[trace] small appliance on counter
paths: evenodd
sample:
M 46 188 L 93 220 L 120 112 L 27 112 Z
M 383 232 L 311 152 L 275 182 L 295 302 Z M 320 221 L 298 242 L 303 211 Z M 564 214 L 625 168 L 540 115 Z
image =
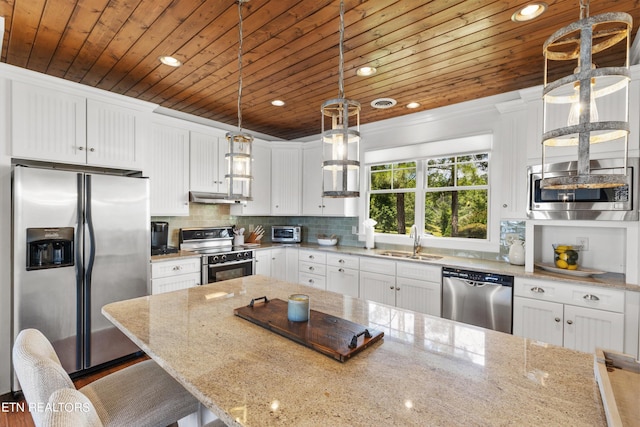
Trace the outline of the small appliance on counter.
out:
M 151 255 L 158 255 L 169 254 L 178 252 L 178 248 L 168 246 L 168 240 L 169 226 L 168 222 L 152 221 L 151 224 Z
M 300 226 L 281 226 L 273 225 L 271 232 L 271 241 L 275 243 L 300 243 L 302 240 L 302 234 Z

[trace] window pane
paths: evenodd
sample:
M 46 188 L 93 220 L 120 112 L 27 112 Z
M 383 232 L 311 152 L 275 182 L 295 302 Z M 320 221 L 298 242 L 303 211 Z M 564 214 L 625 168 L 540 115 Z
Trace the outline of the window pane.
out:
M 415 218 L 415 193 L 387 193 L 385 194 L 370 194 L 369 217 L 377 222 L 375 228 L 375 232 L 379 233 L 400 234 L 408 234 L 410 227 L 414 224 Z
M 457 164 L 457 186 L 486 185 L 488 184 L 488 161 L 483 162 L 461 163 Z
M 454 185 L 453 176 L 453 164 L 448 166 L 431 166 L 427 168 L 427 188 L 449 187 Z
M 382 164 L 384 165 L 379 165 L 371 166 L 371 170 L 373 171 L 386 170 L 391 168 L 391 165 L 389 164 Z
M 487 239 L 487 214 L 488 190 L 465 190 L 460 191 L 426 192 L 425 197 L 425 233 L 440 237 L 455 237 Z
M 401 169 L 394 171 L 394 178 L 393 187 L 394 189 L 409 188 L 416 188 L 416 171 L 415 167 L 411 169 Z
M 392 189 L 391 184 L 392 170 L 386 170 L 384 171 L 371 172 L 371 190 L 377 190 Z

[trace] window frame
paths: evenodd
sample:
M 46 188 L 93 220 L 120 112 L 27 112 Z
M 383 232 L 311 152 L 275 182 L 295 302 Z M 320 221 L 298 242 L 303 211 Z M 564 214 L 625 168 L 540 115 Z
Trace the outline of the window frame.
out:
M 487 191 L 487 239 L 478 239 L 459 237 L 437 237 L 423 233 L 421 241 L 424 253 L 429 247 L 446 249 L 494 252 L 499 251 L 499 223 L 494 224 L 494 219 L 500 215 L 499 207 L 494 205 L 494 196 L 500 193 L 500 183 L 493 179 L 497 172 L 496 160 L 493 152 L 493 136 L 490 132 L 484 134 L 401 147 L 377 149 L 366 152 L 364 156 L 365 161 L 362 170 L 362 181 L 367 185 L 361 205 L 361 220 L 368 218 L 370 209 L 371 181 L 371 166 L 394 163 L 416 161 L 415 224 L 424 232 L 425 217 L 426 171 L 428 159 L 487 153 L 489 165 Z M 412 240 L 408 235 L 381 233 L 375 233 L 375 240 L 380 243 L 407 246 L 412 245 Z M 470 190 L 477 186 L 457 187 L 466 190 Z M 363 231 L 360 235 L 360 240 L 365 240 Z M 399 192 L 392 189 L 387 192 Z M 456 150 L 450 149 L 457 146 Z M 438 188 L 438 192 L 444 188 Z

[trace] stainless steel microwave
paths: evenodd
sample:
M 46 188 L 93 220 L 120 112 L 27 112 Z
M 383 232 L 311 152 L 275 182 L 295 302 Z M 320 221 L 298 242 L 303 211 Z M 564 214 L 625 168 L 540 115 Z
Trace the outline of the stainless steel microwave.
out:
M 627 162 L 627 182 L 624 186 L 612 188 L 591 188 L 567 190 L 541 188 L 542 172 L 542 166 L 529 166 L 528 171 L 527 192 L 528 196 L 527 213 L 528 218 L 537 219 L 596 220 L 636 221 L 639 219 L 638 192 L 639 158 L 629 158 Z M 592 174 L 623 174 L 624 164 L 624 159 L 591 160 L 590 169 Z M 544 177 L 551 177 L 577 175 L 577 161 L 545 165 Z
M 302 239 L 301 226 L 272 226 L 271 237 L 271 242 L 282 243 L 300 243 Z

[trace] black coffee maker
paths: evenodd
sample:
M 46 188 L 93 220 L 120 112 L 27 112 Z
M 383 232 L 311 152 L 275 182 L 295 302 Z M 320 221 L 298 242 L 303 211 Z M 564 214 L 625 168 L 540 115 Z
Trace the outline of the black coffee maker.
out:
M 177 248 L 168 246 L 169 226 L 169 222 L 153 221 L 151 223 L 151 255 L 157 255 L 175 253 L 179 252 Z

